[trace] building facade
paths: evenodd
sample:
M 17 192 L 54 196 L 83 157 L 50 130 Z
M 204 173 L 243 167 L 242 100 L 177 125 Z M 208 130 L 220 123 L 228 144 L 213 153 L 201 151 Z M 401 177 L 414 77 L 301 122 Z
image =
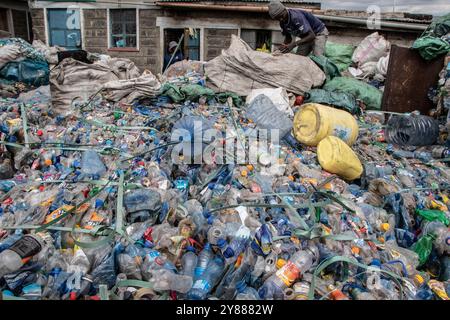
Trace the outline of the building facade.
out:
M 232 34 L 238 35 L 255 49 L 270 50 L 283 41 L 278 22 L 271 20 L 267 12 L 267 0 L 241 1 L 189 1 L 167 0 L 154 1 L 148 0 L 100 0 L 66 1 L 56 0 L 50 1 L 30 0 L 34 39 L 38 39 L 51 46 L 56 45 L 72 49 L 82 49 L 92 52 L 132 59 L 141 70 L 148 69 L 155 73 L 161 72 L 169 41 L 179 42 L 185 57 L 195 60 L 207 61 L 219 55 L 221 51 L 229 46 Z M 288 7 L 300 7 L 318 14 L 326 24 L 331 33 L 330 40 L 335 42 L 356 44 L 366 36 L 374 31 L 367 28 L 364 18 L 349 22 L 344 18 L 324 16 L 320 9 L 320 4 L 304 2 L 300 0 L 284 1 Z M 406 44 L 414 40 L 425 28 L 427 24 L 398 22 L 394 21 L 379 30 L 391 41 Z
M 22 38 L 27 41 L 31 42 L 33 38 L 31 21 L 31 17 L 29 9 L 27 0 L 2 0 L 0 3 L 0 38 L 5 37 L 17 37 Z

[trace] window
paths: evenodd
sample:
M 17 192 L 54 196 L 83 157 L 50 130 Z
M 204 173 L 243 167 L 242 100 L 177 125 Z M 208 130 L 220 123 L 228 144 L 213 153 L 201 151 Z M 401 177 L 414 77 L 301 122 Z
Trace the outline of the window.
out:
M 49 46 L 60 46 L 69 49 L 81 49 L 82 44 L 81 39 L 80 14 L 80 10 L 68 8 L 66 9 L 47 9 L 48 28 L 49 38 Z
M 110 29 L 110 48 L 137 48 L 137 9 L 109 9 Z
M 181 41 L 178 52 L 182 52 L 181 53 L 182 58 L 196 61 L 200 60 L 200 36 L 201 30 L 192 28 L 187 28 L 183 29 L 164 29 L 164 64 L 163 69 L 169 65 L 178 61 L 179 57 L 175 54 L 175 59 L 170 60 L 173 52 L 169 52 L 169 43 L 174 42 L 179 43 L 181 39 Z
M 272 32 L 269 30 L 261 30 L 241 29 L 241 37 L 244 41 L 248 43 L 250 47 L 254 50 L 264 51 L 268 50 L 270 53 L 272 42 Z

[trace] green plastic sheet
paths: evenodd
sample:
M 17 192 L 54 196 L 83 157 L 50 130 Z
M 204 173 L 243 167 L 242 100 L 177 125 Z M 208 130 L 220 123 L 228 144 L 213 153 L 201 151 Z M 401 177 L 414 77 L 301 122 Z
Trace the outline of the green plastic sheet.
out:
M 411 249 L 418 254 L 419 258 L 419 265 L 422 265 L 427 261 L 430 254 L 432 250 L 433 245 L 434 235 L 430 234 L 423 236 L 415 243 L 412 245 Z
M 428 221 L 439 221 L 443 223 L 447 226 L 450 224 L 450 220 L 446 216 L 445 212 L 438 210 L 424 210 L 416 209 L 416 214 L 417 214 L 423 218 Z
M 352 57 L 355 47 L 351 45 L 334 43 L 327 40 L 325 51 L 325 56 L 329 59 L 338 67 L 339 71 L 344 71 L 348 69 L 352 62 Z
M 360 114 L 361 111 L 356 100 L 354 96 L 346 93 L 340 92 L 333 92 L 321 89 L 311 89 L 306 95 L 305 103 L 317 103 L 327 105 L 338 108 L 343 109 L 353 114 Z
M 364 82 L 358 80 L 354 78 L 344 77 L 336 77 L 331 80 L 326 82 L 322 89 L 333 92 L 341 92 L 352 95 L 358 100 L 362 100 L 368 109 L 377 110 L 381 110 L 382 92 L 376 88 Z
M 412 47 L 413 49 L 418 50 L 419 54 L 426 60 L 432 60 L 440 56 L 450 52 L 450 44 L 447 42 L 439 38 L 430 36 L 425 36 L 420 38 L 415 41 Z
M 341 74 L 338 67 L 329 59 L 324 56 L 318 56 L 310 55 L 309 57 L 322 69 L 326 76 L 327 80 L 328 81 L 336 77 L 340 77 L 342 75 Z

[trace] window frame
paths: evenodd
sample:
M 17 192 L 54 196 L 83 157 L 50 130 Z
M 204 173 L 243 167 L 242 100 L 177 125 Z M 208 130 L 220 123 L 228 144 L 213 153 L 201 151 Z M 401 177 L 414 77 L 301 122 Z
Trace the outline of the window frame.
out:
M 131 52 L 139 52 L 140 50 L 140 27 L 139 12 L 139 8 L 133 8 L 125 7 L 123 8 L 107 8 L 107 44 L 108 48 L 107 49 L 108 51 Z M 112 27 L 111 10 L 135 10 L 136 14 L 136 47 L 113 47 L 112 44 Z
M 46 43 L 49 47 L 55 44 L 50 44 L 51 40 L 51 32 L 49 14 L 49 10 L 69 10 L 69 9 L 73 10 L 77 10 L 79 15 L 80 21 L 80 30 L 79 28 L 80 36 L 80 47 L 75 49 L 68 49 L 71 50 L 83 50 L 84 46 L 84 40 L 83 31 L 84 33 L 83 24 L 83 19 L 82 21 L 83 12 L 81 8 L 77 7 L 67 7 L 63 8 L 58 7 L 54 8 L 47 8 L 44 12 L 45 27 Z
M 48 7 L 43 8 L 44 12 L 44 20 L 45 44 L 50 47 L 50 22 L 48 18 L 48 10 L 57 9 L 70 9 L 79 10 L 80 18 L 80 24 L 81 50 L 85 49 L 84 25 L 84 15 L 83 8 L 78 6 L 73 6 L 63 7 L 57 6 L 53 7 L 54 6 L 46 8 Z

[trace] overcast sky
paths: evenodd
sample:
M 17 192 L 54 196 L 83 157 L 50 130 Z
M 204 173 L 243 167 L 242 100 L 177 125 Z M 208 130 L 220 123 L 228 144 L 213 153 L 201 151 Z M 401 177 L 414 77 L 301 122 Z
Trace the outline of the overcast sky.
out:
M 340 0 L 322 0 L 322 8 L 325 9 L 335 8 L 344 9 L 351 9 L 366 10 L 369 5 L 376 5 L 381 6 L 382 12 L 391 11 L 393 10 L 394 2 L 396 11 L 406 12 L 423 13 L 442 15 L 450 12 L 450 0 L 356 0 L 352 1 Z

